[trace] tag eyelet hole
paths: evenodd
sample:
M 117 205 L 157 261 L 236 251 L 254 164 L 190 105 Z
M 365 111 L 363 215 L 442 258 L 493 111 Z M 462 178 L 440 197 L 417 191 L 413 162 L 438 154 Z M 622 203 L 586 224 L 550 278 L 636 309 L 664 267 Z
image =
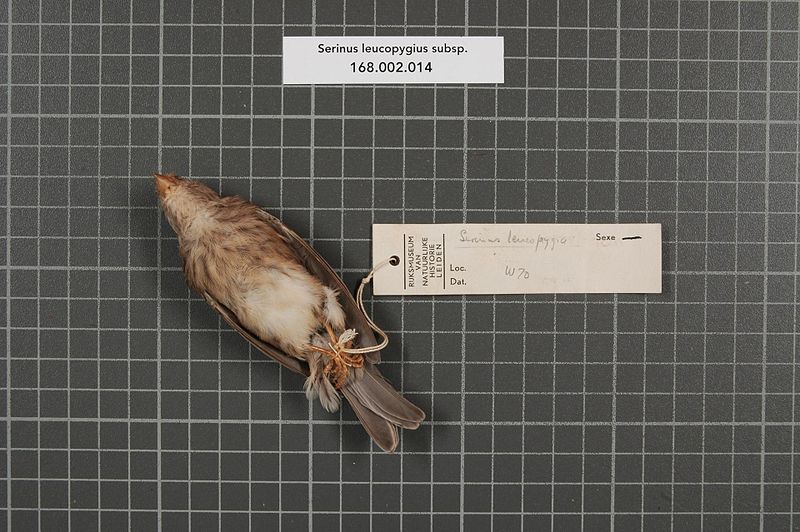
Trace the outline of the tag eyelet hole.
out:
M 393 255 L 389 260 L 389 264 L 392 266 L 396 266 L 399 264 L 400 260 L 398 256 L 397 255 Z

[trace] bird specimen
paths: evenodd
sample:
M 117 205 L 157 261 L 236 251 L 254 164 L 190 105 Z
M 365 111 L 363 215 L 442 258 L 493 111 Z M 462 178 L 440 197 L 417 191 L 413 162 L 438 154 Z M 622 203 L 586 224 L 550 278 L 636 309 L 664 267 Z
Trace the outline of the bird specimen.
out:
M 365 314 L 327 262 L 300 237 L 275 218 L 254 204 L 234 196 L 223 197 L 202 183 L 172 175 L 155 174 L 156 189 L 166 218 L 176 233 L 188 286 L 204 297 L 223 319 L 259 350 L 292 371 L 306 375 L 304 388 L 309 401 L 318 398 L 323 408 L 331 413 L 338 410 L 343 395 L 372 439 L 386 452 L 394 451 L 398 443 L 397 427 L 416 429 L 425 417 L 425 413 L 398 393 L 376 368 L 383 344 L 377 344 L 373 331 L 380 331 Z

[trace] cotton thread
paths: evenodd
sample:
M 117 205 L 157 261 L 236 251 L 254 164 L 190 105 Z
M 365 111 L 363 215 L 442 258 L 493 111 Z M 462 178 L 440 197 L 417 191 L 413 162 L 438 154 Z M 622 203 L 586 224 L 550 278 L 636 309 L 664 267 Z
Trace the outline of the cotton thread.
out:
M 342 334 L 337 343 L 335 351 L 351 354 L 366 354 L 376 352 L 381 350 L 388 346 L 389 340 L 387 335 L 381 328 L 377 326 L 366 311 L 363 301 L 363 293 L 364 289 L 372 280 L 376 272 L 382 268 L 390 264 L 396 265 L 397 258 L 393 256 L 378 263 L 361 281 L 356 293 L 356 302 L 372 330 L 380 336 L 382 340 L 378 345 L 359 348 L 346 348 L 341 341 L 351 330 L 354 334 L 348 339 L 352 340 L 358 332 L 353 329 L 349 329 Z

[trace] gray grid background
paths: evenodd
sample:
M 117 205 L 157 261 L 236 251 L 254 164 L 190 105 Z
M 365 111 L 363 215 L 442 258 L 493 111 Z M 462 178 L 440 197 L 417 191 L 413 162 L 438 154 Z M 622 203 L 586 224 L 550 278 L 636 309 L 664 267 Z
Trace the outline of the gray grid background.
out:
M 0 45 L 7 95 L 2 101 L 3 306 L 2 494 L 4 517 L 13 530 L 180 529 L 468 530 L 799 529 L 796 450 L 798 162 L 798 3 L 620 0 L 471 2 L 358 0 L 321 2 L 141 0 L 3 0 Z M 173 233 L 157 211 L 150 174 L 159 169 L 207 180 L 223 192 L 240 194 L 270 209 L 313 243 L 352 286 L 369 269 L 371 222 L 657 222 L 664 225 L 664 291 L 662 295 L 380 298 L 369 305 L 392 339 L 382 371 L 428 412 L 430 423 L 405 434 L 395 456 L 373 448 L 349 409 L 333 417 L 303 399 L 300 380 L 255 353 L 184 286 Z M 497 86 L 281 87 L 281 36 L 308 35 L 504 35 L 507 83 Z

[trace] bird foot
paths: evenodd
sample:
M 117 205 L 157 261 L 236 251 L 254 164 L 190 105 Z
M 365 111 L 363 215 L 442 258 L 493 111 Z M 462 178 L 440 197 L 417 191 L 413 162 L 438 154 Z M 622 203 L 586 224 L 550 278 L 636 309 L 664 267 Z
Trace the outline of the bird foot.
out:
M 337 337 L 329 323 L 325 323 L 324 327 L 331 341 L 329 344 L 329 349 L 313 345 L 307 346 L 312 350 L 320 353 L 330 358 L 324 368 L 323 373 L 334 386 L 337 390 L 343 386 L 347 379 L 350 367 L 357 368 L 363 367 L 364 363 L 363 356 L 359 354 L 350 354 L 344 350 L 351 349 L 353 344 L 352 340 L 356 334 L 354 330 L 349 330 L 344 332 L 341 337 Z M 347 338 L 343 343 L 341 340 Z

